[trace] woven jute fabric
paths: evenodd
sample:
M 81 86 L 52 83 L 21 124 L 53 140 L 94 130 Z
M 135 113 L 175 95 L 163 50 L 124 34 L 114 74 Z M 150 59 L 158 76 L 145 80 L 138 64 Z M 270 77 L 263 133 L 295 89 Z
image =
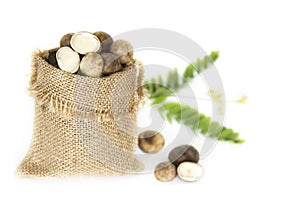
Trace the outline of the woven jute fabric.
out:
M 143 77 L 143 67 L 133 61 L 120 72 L 101 78 L 91 78 L 65 72 L 49 64 L 45 60 L 48 55 L 48 51 L 33 53 L 32 64 L 32 71 L 29 90 L 35 99 L 35 112 L 33 136 L 30 148 L 17 170 L 17 174 L 21 176 L 37 176 L 44 177 L 78 175 L 118 175 L 136 173 L 142 170 L 144 166 L 133 156 L 137 146 L 136 119 L 136 115 L 141 102 L 143 98 L 143 92 L 140 88 Z

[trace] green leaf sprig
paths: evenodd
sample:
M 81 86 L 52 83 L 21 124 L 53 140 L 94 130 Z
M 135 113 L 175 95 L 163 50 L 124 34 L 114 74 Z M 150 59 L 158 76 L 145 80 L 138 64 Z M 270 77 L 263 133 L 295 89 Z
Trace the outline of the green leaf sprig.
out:
M 180 81 L 179 76 L 178 69 L 176 68 L 168 73 L 166 81 L 165 82 L 160 74 L 157 79 L 153 78 L 149 81 L 145 81 L 143 87 L 148 91 L 149 97 L 149 98 L 153 100 L 153 104 L 157 104 L 161 103 L 167 99 L 167 97 L 171 96 L 178 91 L 188 85 L 188 83 L 196 76 L 194 75 L 198 75 L 208 68 L 217 59 L 219 55 L 218 51 L 213 51 L 209 56 L 205 56 L 202 60 L 197 58 L 196 62 L 189 64 L 184 71 L 182 79 Z
M 189 64 L 184 71 L 182 79 L 179 79 L 178 69 L 176 68 L 168 73 L 166 80 L 164 80 L 160 74 L 157 78 L 153 78 L 149 81 L 145 81 L 143 86 L 147 91 L 149 95 L 149 99 L 152 100 L 152 105 L 157 105 L 160 113 L 162 117 L 167 119 L 171 124 L 174 119 L 179 123 L 182 122 L 186 126 L 190 128 L 197 133 L 200 133 L 204 135 L 207 135 L 212 138 L 216 138 L 222 141 L 229 141 L 235 143 L 242 143 L 245 141 L 239 138 L 239 133 L 233 131 L 232 129 L 222 126 L 217 122 L 212 122 L 210 117 L 198 112 L 198 110 L 191 107 L 187 105 L 182 105 L 176 102 L 165 102 L 169 96 L 173 96 L 177 92 L 187 86 L 189 82 L 193 80 L 195 76 L 201 74 L 202 72 L 210 67 L 212 63 L 216 61 L 219 56 L 218 51 L 214 51 L 208 56 L 206 56 L 202 59 L 197 59 L 196 62 Z
M 168 102 L 163 104 L 159 107 L 159 111 L 162 117 L 166 117 L 170 124 L 174 119 L 179 123 L 181 122 L 188 127 L 189 127 L 194 131 L 201 134 L 206 135 L 212 138 L 216 138 L 222 141 L 230 141 L 236 143 L 242 143 L 245 141 L 239 138 L 239 133 L 233 131 L 233 130 L 226 127 L 222 126 L 217 122 L 211 122 L 211 118 L 205 115 L 198 112 L 198 110 L 186 105 L 182 105 L 177 102 Z

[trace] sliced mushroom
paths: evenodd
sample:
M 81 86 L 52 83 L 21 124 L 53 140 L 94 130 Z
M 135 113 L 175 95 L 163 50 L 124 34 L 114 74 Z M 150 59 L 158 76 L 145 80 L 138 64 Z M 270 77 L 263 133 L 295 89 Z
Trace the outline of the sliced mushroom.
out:
M 202 166 L 196 163 L 190 162 L 183 162 L 178 166 L 177 171 L 178 177 L 185 181 L 191 182 L 199 180 L 203 175 L 204 174 L 204 170 L 203 170 Z
M 86 76 L 93 77 L 99 77 L 102 75 L 103 67 L 103 60 L 101 56 L 97 53 L 91 52 L 92 53 L 87 53 L 82 59 L 80 63 L 79 73 Z
M 138 141 L 138 145 L 141 150 L 146 153 L 155 153 L 159 151 L 163 148 L 165 142 L 164 138 L 159 132 L 149 130 L 151 131 L 145 131 L 140 134 L 139 133 Z
M 125 64 L 129 62 L 133 59 L 133 48 L 131 44 L 127 41 L 123 40 L 117 40 L 111 45 L 110 52 L 118 56 L 119 59 L 121 64 Z
M 71 39 L 70 43 L 72 48 L 77 52 L 84 55 L 91 52 L 96 52 L 100 50 L 101 46 L 99 39 L 94 35 L 91 33 L 82 31 L 82 32 L 75 33 L 71 38 Z
M 94 33 L 93 33 L 99 40 L 101 44 L 101 48 L 102 48 L 101 52 L 109 52 L 111 46 L 113 42 L 113 40 L 111 36 L 105 32 L 99 31 Z
M 72 33 L 67 33 L 69 34 L 66 34 L 61 38 L 60 43 L 60 47 L 66 46 L 71 47 L 70 43 L 71 39 L 74 34 Z
M 156 166 L 154 174 L 157 180 L 164 182 L 168 182 L 173 180 L 176 176 L 176 168 L 172 163 L 168 162 L 165 162 L 161 163 Z
M 101 55 L 104 61 L 104 65 L 103 74 L 107 75 L 115 73 L 121 70 L 122 68 L 122 66 L 117 58 L 114 54 L 108 53 L 102 53 Z
M 171 162 L 176 166 L 177 166 L 183 162 L 188 161 L 197 163 L 199 161 L 200 155 L 199 157 L 199 153 L 193 146 L 187 145 L 182 145 L 173 149 L 169 154 L 169 161 Z
M 69 47 L 60 47 L 56 54 L 56 58 L 59 68 L 63 70 L 68 72 L 73 73 L 77 72 L 79 68 L 80 58 L 78 53 L 74 51 Z

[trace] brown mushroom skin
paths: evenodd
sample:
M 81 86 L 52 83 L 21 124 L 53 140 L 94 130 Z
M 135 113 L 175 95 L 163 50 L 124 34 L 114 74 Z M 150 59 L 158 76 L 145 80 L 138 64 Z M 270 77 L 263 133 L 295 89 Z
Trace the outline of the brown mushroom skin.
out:
M 141 150 L 146 153 L 155 153 L 161 150 L 163 147 L 165 143 L 164 137 L 158 132 L 156 131 L 148 130 L 150 131 L 145 131 L 139 134 L 138 141 L 138 145 Z
M 119 60 L 121 64 L 126 64 L 133 60 L 133 47 L 128 41 L 124 40 L 117 40 L 111 45 L 110 52 L 112 53 L 117 56 L 118 56 Z
M 119 57 L 120 63 L 125 64 L 129 63 L 133 58 L 133 53 L 131 52 L 129 52 L 125 55 L 123 55 Z
M 99 40 L 101 44 L 102 50 L 101 48 L 101 52 L 109 52 L 111 46 L 113 42 L 113 40 L 111 36 L 105 32 L 102 31 L 98 31 L 93 33 Z
M 193 146 L 187 145 L 182 145 L 175 148 L 170 152 L 168 157 L 170 162 L 172 162 L 176 167 L 180 165 L 182 163 L 187 161 L 191 162 L 198 163 L 198 162 L 200 158 L 199 153 Z
M 69 34 L 66 34 L 61 38 L 60 43 L 60 47 L 62 47 L 66 46 L 71 47 L 70 42 L 73 35 L 73 33 L 67 33 Z
M 100 54 L 93 52 L 89 52 L 91 53 L 87 53 L 81 60 L 78 74 L 90 77 L 99 77 L 102 75 L 103 67 L 103 59 Z
M 105 75 L 109 75 L 117 72 L 122 70 L 122 66 L 119 61 L 116 57 L 116 56 L 110 53 L 102 53 L 101 55 L 103 59 L 104 63 L 103 74 Z
M 57 67 L 58 69 L 58 65 L 56 57 L 56 52 L 57 52 L 59 48 L 55 48 L 48 51 L 48 56 L 46 60 L 47 62 L 53 66 Z
M 157 180 L 164 182 L 168 182 L 174 180 L 177 174 L 176 168 L 172 163 L 168 162 L 164 162 L 162 163 L 161 163 L 156 166 L 154 174 Z

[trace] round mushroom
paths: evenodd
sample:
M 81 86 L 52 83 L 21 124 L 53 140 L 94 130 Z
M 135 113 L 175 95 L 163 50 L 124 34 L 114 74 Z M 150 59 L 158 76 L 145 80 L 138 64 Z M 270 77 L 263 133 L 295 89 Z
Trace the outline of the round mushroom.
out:
M 58 67 L 57 59 L 56 58 L 56 54 L 59 48 L 55 48 L 48 51 L 48 56 L 46 60 L 47 60 L 47 62 L 53 66 Z
M 113 40 L 111 36 L 105 32 L 100 31 L 96 31 L 98 32 L 93 33 L 99 40 L 101 44 L 102 49 L 101 52 L 109 52 L 111 46 L 113 42 Z
M 75 33 L 70 33 L 66 34 L 61 38 L 60 43 L 60 47 L 62 47 L 66 46 L 71 47 L 70 43 L 71 39 L 74 34 Z
M 123 40 L 116 40 L 111 46 L 110 51 L 117 56 L 118 56 L 119 59 L 121 64 L 125 64 L 129 62 L 133 59 L 133 48 L 131 44 L 127 41 Z
M 108 53 L 102 53 L 101 55 L 104 61 L 104 63 L 103 74 L 107 75 L 115 73 L 121 70 L 122 68 L 122 66 L 119 61 L 114 54 Z
M 164 182 L 168 182 L 173 180 L 176 176 L 176 168 L 172 163 L 168 162 L 165 162 L 161 163 L 156 166 L 154 174 L 157 180 Z
M 168 157 L 170 162 L 171 162 L 176 166 L 177 166 L 183 162 L 189 161 L 192 162 L 196 163 L 199 161 L 200 155 L 199 157 L 199 153 L 193 146 L 187 145 L 182 145 L 175 148 L 170 152 Z
M 141 150 L 146 153 L 155 153 L 159 151 L 163 148 L 165 142 L 164 138 L 159 132 L 150 130 L 149 131 L 145 131 L 139 134 L 138 141 L 138 145 Z
M 98 53 L 92 52 L 88 53 L 82 58 L 82 59 L 80 63 L 79 72 L 81 74 L 85 76 L 94 77 L 99 77 L 102 75 L 103 67 L 103 60 L 101 56 Z
M 191 182 L 199 180 L 203 175 L 204 173 L 203 167 L 200 165 L 196 163 L 190 162 L 184 162 L 180 164 L 177 169 L 178 177 L 183 180 L 186 181 Z

